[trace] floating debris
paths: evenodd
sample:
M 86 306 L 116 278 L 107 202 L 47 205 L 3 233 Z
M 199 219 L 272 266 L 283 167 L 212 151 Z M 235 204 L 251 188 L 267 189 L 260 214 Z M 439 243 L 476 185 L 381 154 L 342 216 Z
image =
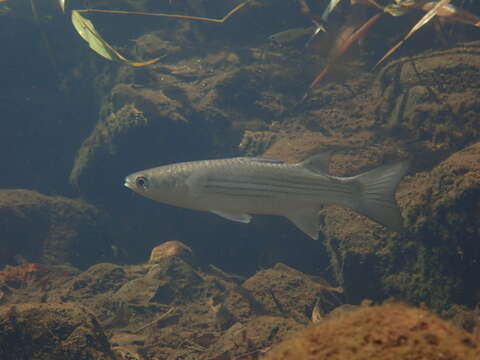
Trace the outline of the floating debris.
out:
M 318 297 L 317 299 L 314 306 L 314 307 L 312 311 L 311 318 L 312 323 L 319 323 L 323 318 L 320 308 L 319 301 Z

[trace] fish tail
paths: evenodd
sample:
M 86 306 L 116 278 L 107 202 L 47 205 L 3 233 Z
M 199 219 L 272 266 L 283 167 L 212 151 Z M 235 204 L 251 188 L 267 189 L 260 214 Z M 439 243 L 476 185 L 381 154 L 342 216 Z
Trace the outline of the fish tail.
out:
M 408 169 L 409 161 L 401 161 L 393 164 L 381 166 L 356 176 L 352 179 L 358 184 L 360 184 L 360 196 L 355 206 L 355 210 L 364 215 L 394 231 L 401 232 L 403 225 L 403 221 L 398 207 L 395 200 L 395 192 L 398 185 Z

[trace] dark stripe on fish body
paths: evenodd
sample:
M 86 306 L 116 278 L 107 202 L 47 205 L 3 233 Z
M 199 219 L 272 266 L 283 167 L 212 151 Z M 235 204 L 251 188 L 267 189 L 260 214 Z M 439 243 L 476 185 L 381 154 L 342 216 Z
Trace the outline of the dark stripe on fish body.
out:
M 267 183 L 259 182 L 256 177 L 254 181 L 246 181 L 216 178 L 209 178 L 205 187 L 208 188 L 212 188 L 216 187 L 221 188 L 224 190 L 229 189 L 242 191 L 269 192 L 279 194 L 308 195 L 313 195 L 318 193 L 331 192 L 342 193 L 348 195 L 352 195 L 352 191 L 345 188 L 345 185 L 332 183 L 327 185 L 319 184 L 320 183 L 310 184 L 315 187 L 298 185 L 297 183 L 286 181 L 279 182 L 277 179 L 275 185 L 271 181 Z M 259 178 L 263 180 L 265 178 Z
M 222 192 L 225 194 L 229 194 L 241 196 L 241 195 L 248 196 L 256 197 L 260 196 L 269 197 L 273 197 L 273 195 L 269 195 L 265 193 L 278 194 L 291 194 L 293 193 L 280 190 L 269 189 L 263 188 L 241 187 L 235 186 L 237 187 L 231 187 L 219 185 L 206 185 L 205 188 L 214 190 L 218 189 Z M 235 194 L 234 190 L 242 192 L 242 194 Z M 247 193 L 251 191 L 251 194 Z
M 235 197 L 250 198 L 273 198 L 273 195 L 272 195 L 261 193 L 250 194 L 246 193 L 240 193 L 240 194 L 229 191 L 227 191 L 231 189 L 223 190 L 221 188 L 217 188 L 213 189 L 213 187 L 209 193 L 210 194 L 216 194 Z
M 231 182 L 227 183 L 222 181 L 223 182 L 214 182 L 206 185 L 207 188 L 218 187 L 226 190 L 229 189 L 233 191 L 235 190 L 242 191 L 250 191 L 263 193 L 265 192 L 269 193 L 284 194 L 307 195 L 312 194 L 313 190 L 307 189 L 291 188 L 283 186 L 277 186 L 269 184 L 256 183 L 236 182 Z M 252 186 L 245 186 L 250 185 Z
M 228 186 L 223 183 L 205 185 L 205 188 L 220 188 L 224 190 L 241 191 L 252 191 L 258 193 L 270 193 L 290 195 L 307 196 L 322 194 L 326 192 L 334 192 L 338 194 L 343 194 L 351 196 L 353 192 L 337 189 L 328 188 L 322 189 L 310 189 L 281 186 L 273 186 L 270 184 L 260 184 L 256 183 L 251 186 L 246 187 L 239 186 L 243 183 L 235 183 L 234 182 L 235 186 Z
M 282 178 L 277 177 L 257 175 L 253 176 L 236 177 L 235 179 L 240 181 L 245 180 L 248 182 L 257 182 L 261 180 L 270 182 L 283 184 L 286 183 L 294 185 L 303 185 L 317 187 L 321 184 L 321 181 L 329 181 L 329 184 L 326 186 L 335 186 L 337 185 L 344 186 L 344 184 L 334 180 L 334 179 L 328 177 L 324 177 L 317 179 L 307 179 L 303 176 L 288 175 L 288 177 L 282 177 L 283 173 L 278 175 Z M 224 181 L 231 181 L 230 178 L 225 179 L 219 178 L 211 178 L 211 180 Z

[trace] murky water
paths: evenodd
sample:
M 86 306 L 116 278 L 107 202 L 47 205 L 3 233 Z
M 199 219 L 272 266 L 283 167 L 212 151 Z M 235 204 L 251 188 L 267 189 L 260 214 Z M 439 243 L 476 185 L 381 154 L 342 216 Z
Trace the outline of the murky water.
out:
M 5 322 L 0 322 L 0 358 L 13 359 L 67 358 L 210 359 L 258 359 L 271 347 L 311 322 L 314 308 L 324 317 L 370 298 L 377 305 L 389 298 L 424 306 L 465 329 L 452 331 L 475 341 L 476 310 L 480 294 L 476 275 L 480 270 L 480 150 L 479 140 L 480 37 L 480 5 L 473 1 L 430 2 L 426 1 L 367 1 L 354 5 L 344 0 L 322 18 L 329 1 L 163 1 L 67 1 L 65 14 L 56 1 L 0 1 L 1 74 L 0 105 L 2 128 L 0 135 L 0 300 Z M 333 151 L 327 173 L 340 177 L 353 176 L 382 165 L 409 158 L 410 168 L 396 190 L 395 198 L 403 219 L 403 230 L 394 232 L 352 210 L 341 206 L 322 206 L 318 216 L 319 241 L 314 241 L 283 218 L 257 214 L 249 224 L 230 221 L 212 214 L 158 203 L 142 197 L 123 186 L 125 176 L 143 169 L 179 162 L 247 156 L 271 158 L 294 164 L 322 151 Z M 86 323 L 81 339 L 95 336 L 93 344 L 69 348 L 72 323 Z M 436 14 L 379 64 L 427 13 Z M 56 339 L 28 327 L 36 316 L 42 317 L 39 327 L 50 329 Z M 39 346 L 19 351 L 21 342 L 39 337 Z M 377 310 L 395 318 L 397 310 L 388 308 Z M 48 318 L 66 320 L 57 329 Z M 166 245 L 151 256 L 151 250 L 162 244 Z M 21 339 L 19 329 L 30 335 Z

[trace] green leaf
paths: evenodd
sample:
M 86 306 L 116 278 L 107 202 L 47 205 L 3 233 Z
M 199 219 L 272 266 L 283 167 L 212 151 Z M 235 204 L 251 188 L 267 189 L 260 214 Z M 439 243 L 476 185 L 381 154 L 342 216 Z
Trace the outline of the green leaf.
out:
M 102 38 L 95 28 L 92 22 L 84 17 L 80 14 L 81 10 L 72 10 L 72 22 L 76 30 L 79 34 L 89 45 L 91 49 L 103 57 L 109 60 L 125 63 L 132 66 L 138 67 L 152 64 L 160 60 L 157 58 L 143 62 L 134 62 L 127 59 L 118 52 Z

